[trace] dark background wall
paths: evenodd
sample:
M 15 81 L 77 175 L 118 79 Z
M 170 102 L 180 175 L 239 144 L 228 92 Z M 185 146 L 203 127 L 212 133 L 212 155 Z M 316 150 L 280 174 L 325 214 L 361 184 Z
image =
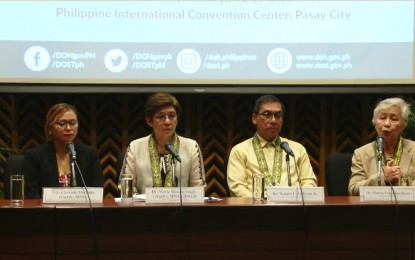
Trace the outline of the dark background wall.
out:
M 117 156 L 125 151 L 130 141 L 150 134 L 150 129 L 145 125 L 143 105 L 149 93 L 109 94 L 77 94 L 39 93 L 11 94 L 0 94 L 0 143 L 10 143 L 24 150 L 45 142 L 43 127 L 47 110 L 55 103 L 66 102 L 75 105 L 78 109 L 80 125 L 77 141 L 94 146 L 99 156 L 105 178 L 104 190 L 106 198 L 117 196 L 116 173 L 115 168 Z M 324 164 L 327 154 L 335 152 L 352 152 L 356 148 L 374 139 L 376 134 L 371 123 L 374 105 L 382 98 L 396 96 L 391 94 L 337 94 L 277 94 L 285 104 L 287 111 L 281 136 L 296 140 L 305 146 L 309 154 L 311 163 L 318 178 L 320 186 L 325 186 L 325 171 Z M 179 93 L 175 95 L 183 107 L 183 115 L 179 120 L 178 133 L 182 135 L 196 140 L 202 148 L 207 179 L 206 195 L 229 196 L 226 181 L 226 157 L 234 145 L 252 136 L 255 130 L 251 122 L 252 107 L 256 98 L 263 94 L 189 94 Z M 404 98 L 412 100 L 415 96 L 411 94 Z

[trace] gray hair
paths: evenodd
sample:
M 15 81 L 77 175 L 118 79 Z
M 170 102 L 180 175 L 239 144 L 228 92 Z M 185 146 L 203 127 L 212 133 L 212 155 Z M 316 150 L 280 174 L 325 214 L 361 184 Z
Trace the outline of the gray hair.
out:
M 372 121 L 373 125 L 375 125 L 377 116 L 381 110 L 387 109 L 392 107 L 396 107 L 400 108 L 400 115 L 403 121 L 404 127 L 404 128 L 407 126 L 409 118 L 410 112 L 410 104 L 409 104 L 402 99 L 400 98 L 388 98 L 379 102 L 376 106 L 373 112 L 373 116 Z

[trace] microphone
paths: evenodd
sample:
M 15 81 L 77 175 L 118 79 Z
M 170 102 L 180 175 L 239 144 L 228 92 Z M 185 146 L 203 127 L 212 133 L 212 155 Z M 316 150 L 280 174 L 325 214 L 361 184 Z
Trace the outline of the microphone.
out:
M 169 143 L 165 145 L 165 149 L 178 161 L 181 162 L 181 159 L 179 155 L 174 149 L 172 145 L 172 144 Z
M 377 172 L 378 186 L 381 186 L 381 176 L 382 170 L 383 146 L 383 140 L 384 140 L 383 136 L 380 135 L 376 137 L 376 140 L 378 151 L 377 166 L 378 170 Z
M 379 157 L 380 159 L 383 155 L 383 145 L 384 137 L 380 135 L 381 136 L 377 136 L 376 141 L 376 142 L 378 146 Z
M 294 157 L 294 154 L 291 148 L 290 148 L 288 143 L 284 141 L 282 143 L 281 141 L 280 147 L 289 155 Z
M 68 151 L 71 158 L 71 164 L 70 162 L 71 170 L 71 187 L 77 187 L 76 176 L 75 169 L 76 155 L 75 146 L 73 142 L 68 142 L 66 145 L 66 147 Z
M 73 142 L 68 142 L 66 145 L 66 147 L 72 159 L 72 160 L 76 160 L 76 155 L 75 146 Z

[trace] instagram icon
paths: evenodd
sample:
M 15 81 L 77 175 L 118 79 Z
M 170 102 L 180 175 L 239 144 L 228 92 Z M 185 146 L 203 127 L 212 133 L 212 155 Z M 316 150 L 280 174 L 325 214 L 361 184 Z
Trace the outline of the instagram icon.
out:
M 176 60 L 178 68 L 183 72 L 187 74 L 191 74 L 196 72 L 200 67 L 201 63 L 201 59 L 199 54 L 197 51 L 190 49 L 186 49 L 181 51 L 178 55 Z

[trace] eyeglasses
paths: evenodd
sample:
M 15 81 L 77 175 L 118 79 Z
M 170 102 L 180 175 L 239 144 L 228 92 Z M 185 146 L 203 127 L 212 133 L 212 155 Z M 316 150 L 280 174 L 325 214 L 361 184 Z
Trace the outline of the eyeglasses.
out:
M 171 113 L 167 114 L 157 114 L 153 117 L 155 117 L 157 121 L 162 122 L 163 122 L 167 119 L 169 119 L 171 121 L 175 121 L 177 118 L 177 114 L 175 113 Z
M 68 127 L 69 125 L 72 128 L 74 128 L 78 126 L 78 121 L 76 120 L 62 120 L 55 122 L 56 126 L 62 129 L 64 129 Z
M 276 121 L 277 119 L 277 121 L 282 119 L 282 117 L 283 117 L 281 112 L 279 112 L 273 113 L 269 111 L 266 111 L 262 113 L 257 113 L 257 115 L 259 115 L 263 117 L 265 121 L 271 121 L 274 117 Z

